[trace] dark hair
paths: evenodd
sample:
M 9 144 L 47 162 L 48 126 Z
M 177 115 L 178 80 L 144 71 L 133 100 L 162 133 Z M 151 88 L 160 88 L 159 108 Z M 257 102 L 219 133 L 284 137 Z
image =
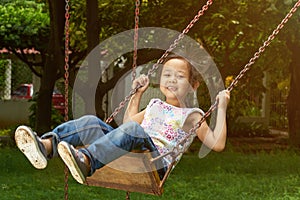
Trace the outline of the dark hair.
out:
M 184 57 L 173 53 L 170 53 L 163 61 L 163 65 L 167 62 L 172 59 L 178 59 L 182 60 L 186 63 L 189 68 L 190 73 L 189 82 L 193 87 L 196 82 L 200 82 L 201 77 L 199 73 L 195 67 Z

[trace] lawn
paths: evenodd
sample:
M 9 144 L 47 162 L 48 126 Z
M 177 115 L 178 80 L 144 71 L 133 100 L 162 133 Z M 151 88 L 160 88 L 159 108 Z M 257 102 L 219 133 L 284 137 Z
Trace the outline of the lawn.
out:
M 164 194 L 160 197 L 135 193 L 130 194 L 131 199 L 136 200 L 141 199 L 145 200 L 156 199 L 162 200 L 179 199 L 231 200 L 255 199 L 270 200 L 295 200 L 300 198 L 300 158 L 298 152 L 291 150 L 281 150 L 269 152 L 244 153 L 233 151 L 230 144 L 226 151 L 219 153 L 210 152 L 205 158 L 199 159 L 196 152 L 184 155 L 182 160 L 173 171 L 166 183 L 164 189 Z M 0 150 L 0 166 L 1 170 L 0 175 L 0 199 L 5 200 L 20 199 L 32 200 L 47 199 L 51 200 L 64 199 L 64 166 L 58 158 L 51 161 L 45 170 L 37 170 L 33 168 L 25 158 L 21 152 L 14 147 L 6 148 L 1 147 Z M 69 199 L 75 199 L 89 200 L 96 199 L 113 200 L 125 199 L 125 192 L 109 189 L 88 186 L 77 184 L 71 176 L 69 179 Z

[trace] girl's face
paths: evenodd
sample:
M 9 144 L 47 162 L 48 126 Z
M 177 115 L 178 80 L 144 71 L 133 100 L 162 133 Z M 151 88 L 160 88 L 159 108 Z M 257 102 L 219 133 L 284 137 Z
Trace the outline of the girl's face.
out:
M 187 94 L 193 89 L 189 81 L 190 73 L 190 68 L 187 63 L 183 60 L 178 58 L 174 58 L 169 60 L 164 64 L 162 71 L 160 81 L 160 88 L 161 92 L 165 95 L 166 99 L 166 102 L 175 106 L 182 107 L 183 107 L 182 103 Z

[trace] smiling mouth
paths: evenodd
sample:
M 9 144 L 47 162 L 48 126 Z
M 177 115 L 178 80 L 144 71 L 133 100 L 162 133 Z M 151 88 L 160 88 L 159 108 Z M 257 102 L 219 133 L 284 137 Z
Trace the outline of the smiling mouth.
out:
M 177 88 L 172 86 L 165 87 L 169 90 L 172 91 L 173 91 L 173 92 L 177 90 Z

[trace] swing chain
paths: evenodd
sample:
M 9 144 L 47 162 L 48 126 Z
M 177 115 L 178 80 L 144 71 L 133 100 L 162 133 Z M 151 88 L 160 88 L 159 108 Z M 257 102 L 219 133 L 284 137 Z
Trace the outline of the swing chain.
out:
M 64 74 L 65 80 L 64 79 L 65 88 L 65 100 L 64 119 L 66 121 L 68 121 L 68 103 L 69 105 L 68 97 L 69 89 L 68 91 L 69 79 L 69 20 L 70 16 L 69 12 L 70 8 L 69 4 L 69 0 L 65 0 L 66 5 L 65 6 L 65 67 L 64 65 L 65 75 Z M 68 169 L 66 165 L 65 164 L 64 175 L 65 175 L 64 182 L 65 180 L 64 194 L 65 200 L 68 200 Z
M 138 40 L 139 34 L 138 36 L 139 24 L 139 12 L 140 0 L 136 0 L 135 5 L 135 20 L 134 37 L 134 48 L 133 57 L 132 74 L 132 81 L 136 78 L 136 74 L 137 60 L 137 56 Z
M 64 81 L 65 85 L 65 102 L 64 119 L 66 121 L 68 121 L 68 93 L 69 93 L 68 89 L 69 81 L 69 33 L 69 20 L 70 16 L 69 12 L 70 8 L 69 4 L 69 0 L 66 0 L 65 11 L 66 11 L 65 14 L 65 67 L 64 65 L 65 73 L 64 75 L 65 79 Z
M 135 5 L 135 19 L 134 38 L 134 51 L 133 55 L 132 78 L 132 82 L 136 77 L 137 58 L 138 39 L 139 37 L 138 33 L 139 27 L 139 15 L 140 11 L 139 10 L 140 4 L 140 0 L 136 0 Z M 125 97 L 125 98 L 114 111 L 106 120 L 107 123 L 110 123 L 114 118 L 121 110 L 126 104 L 130 99 L 137 91 L 140 87 L 141 86 L 138 86 L 131 91 L 130 91 L 129 95 Z
M 229 91 L 230 91 L 236 86 L 238 82 L 245 74 L 260 56 L 275 38 L 280 31 L 300 6 L 300 0 L 298 0 L 298 1 L 285 17 L 268 38 L 249 61 L 235 78 L 227 89 Z M 191 137 L 196 135 L 195 133 L 196 131 L 201 125 L 211 114 L 217 107 L 218 103 L 216 100 L 202 117 L 200 120 L 189 132 L 173 149 L 172 151 L 168 152 L 157 157 L 152 159 L 151 162 L 153 162 L 166 156 L 171 154 L 172 155 L 172 159 L 174 159 L 179 155 L 178 153 L 174 154 L 173 152 L 179 149 L 180 145 L 182 145 Z M 185 148 L 183 148 L 183 151 L 185 151 Z
M 273 41 L 280 31 L 292 16 L 296 11 L 300 5 L 300 0 L 297 1 L 294 6 L 285 17 L 278 26 L 274 29 L 272 33 L 268 38 L 263 44 L 249 61 L 240 72 L 227 89 L 229 91 L 231 91 L 232 90 L 234 86 L 236 86 L 238 82 L 245 74 L 250 68 L 250 66 L 254 64 L 255 62 L 261 55 L 270 44 Z
M 151 76 L 158 68 L 163 62 L 173 49 L 175 49 L 178 44 L 180 40 L 182 40 L 185 34 L 187 34 L 194 25 L 199 19 L 200 17 L 204 15 L 204 12 L 208 10 L 209 6 L 212 5 L 213 1 L 212 0 L 208 0 L 205 5 L 201 8 L 195 16 L 190 22 L 187 26 L 178 37 L 174 41 L 170 46 L 158 60 L 147 73 L 147 77 Z M 120 111 L 126 104 L 130 99 L 137 91 L 141 86 L 137 85 L 135 88 L 130 91 L 129 95 L 127 95 L 123 101 L 121 101 L 119 105 L 109 117 L 106 121 L 108 123 L 110 123 L 113 119 Z
M 212 5 L 213 1 L 212 0 L 208 0 L 204 6 L 198 12 L 186 27 L 179 35 L 170 46 L 158 60 L 148 72 L 147 75 L 149 77 L 151 75 L 158 69 L 159 65 L 163 63 L 166 58 L 176 47 L 180 41 L 181 40 L 183 39 L 185 34 L 187 34 L 190 30 L 200 18 L 203 14 L 204 16 L 204 12 L 208 10 L 209 6 Z
M 106 122 L 109 123 L 114 119 L 114 118 L 122 109 L 130 99 L 137 91 L 141 86 L 137 86 L 137 87 L 130 91 L 129 96 L 128 94 L 122 102 L 121 101 L 119 105 L 110 116 L 111 117 L 107 118 Z

